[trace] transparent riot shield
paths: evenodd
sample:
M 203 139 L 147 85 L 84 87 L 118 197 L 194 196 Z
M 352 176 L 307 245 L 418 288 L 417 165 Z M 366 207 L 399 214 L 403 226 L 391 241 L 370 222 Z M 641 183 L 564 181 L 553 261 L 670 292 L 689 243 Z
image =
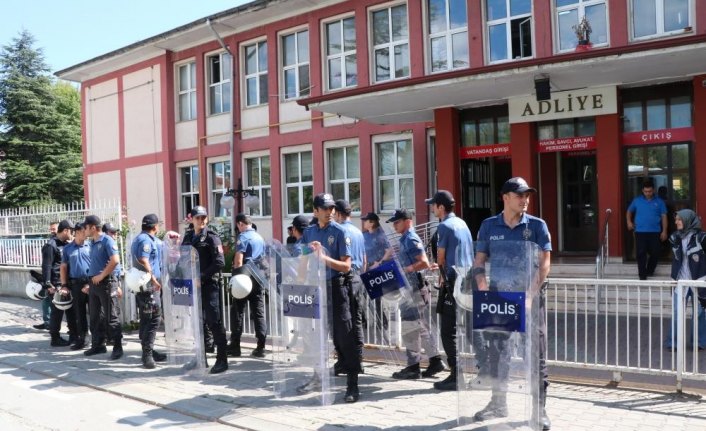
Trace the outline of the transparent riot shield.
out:
M 538 430 L 540 406 L 539 339 L 538 333 L 540 292 L 539 267 L 540 250 L 535 243 L 528 241 L 501 241 L 476 244 L 478 251 L 486 250 L 477 261 L 485 260 L 485 266 L 463 267 L 456 268 L 458 275 L 454 288 L 454 296 L 457 304 L 458 382 L 458 416 L 460 425 L 475 423 L 493 424 L 493 429 L 517 429 Z
M 305 246 L 294 250 L 288 249 L 276 241 L 268 244 L 268 257 L 270 300 L 270 311 L 275 321 L 272 339 L 273 375 L 273 387 L 276 398 L 305 397 L 318 404 L 328 405 L 333 403 L 329 365 L 331 349 L 329 338 L 329 313 L 325 266 L 318 256 L 310 252 Z
M 198 254 L 192 246 L 180 246 L 171 241 L 165 241 L 162 250 L 163 267 L 162 276 L 165 335 L 168 350 L 167 354 L 170 365 L 181 366 L 186 373 L 193 374 L 205 374 L 207 370 L 205 351 L 204 346 L 201 298 L 201 291 Z
M 382 328 L 386 346 L 380 349 L 384 362 L 404 369 L 394 373 L 392 377 L 407 378 L 401 372 L 409 371 L 414 374 L 424 360 L 439 355 L 439 347 L 435 317 L 431 311 L 431 287 L 421 272 L 405 273 L 404 268 L 417 261 L 417 252 L 407 251 L 399 244 L 399 238 L 395 237 L 390 242 L 390 246 L 393 250 L 392 258 L 360 275 L 361 280 L 368 295 L 367 317 L 375 323 L 374 328 Z M 421 253 L 426 253 L 421 249 Z

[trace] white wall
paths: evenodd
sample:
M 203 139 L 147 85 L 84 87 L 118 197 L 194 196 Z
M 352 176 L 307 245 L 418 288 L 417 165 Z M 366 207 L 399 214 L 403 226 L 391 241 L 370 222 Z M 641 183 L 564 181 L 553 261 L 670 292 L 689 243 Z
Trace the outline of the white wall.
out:
M 118 107 L 117 80 L 115 79 L 86 88 L 86 123 L 87 163 L 93 163 L 119 159 L 119 124 Z
M 248 139 L 265 136 L 269 136 L 269 107 L 265 105 L 249 108 L 241 110 L 241 124 L 239 128 L 243 130 L 241 134 L 242 139 Z
M 104 200 L 120 200 L 121 196 L 120 176 L 120 172 L 116 170 L 102 173 L 93 174 L 89 174 L 87 179 L 89 196 L 89 202 L 94 202 Z
M 280 133 L 287 133 L 311 129 L 311 113 L 302 106 L 298 105 L 296 101 L 290 101 L 288 102 L 284 102 L 279 105 L 279 120 L 281 124 L 280 127 Z
M 228 131 L 229 131 L 230 115 L 227 113 L 206 117 L 206 134 L 213 137 L 207 139 L 207 145 L 210 144 L 229 142 Z
M 189 148 L 196 148 L 198 139 L 197 134 L 197 120 L 190 120 L 192 121 L 179 122 L 175 124 L 175 142 L 177 150 Z
M 163 172 L 163 167 L 162 163 L 158 163 L 132 168 L 126 169 L 127 205 L 128 220 L 136 220 L 138 225 L 144 215 L 151 213 L 157 214 L 160 220 L 164 220 L 165 212 Z
M 129 157 L 158 152 L 162 150 L 161 114 L 162 110 L 160 92 L 160 65 L 149 67 L 123 76 L 123 101 L 125 144 L 125 156 Z

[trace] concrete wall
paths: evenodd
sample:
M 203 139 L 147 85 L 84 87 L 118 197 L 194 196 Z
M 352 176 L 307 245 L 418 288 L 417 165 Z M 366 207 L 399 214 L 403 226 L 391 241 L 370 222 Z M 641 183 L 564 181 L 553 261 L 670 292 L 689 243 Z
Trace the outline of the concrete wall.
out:
M 85 133 L 87 144 L 87 164 L 119 159 L 119 125 L 118 92 L 117 79 L 112 79 L 103 83 L 86 88 L 86 105 L 85 109 L 86 127 Z
M 123 104 L 125 147 L 125 156 L 129 157 L 160 152 L 162 148 L 162 133 L 161 122 L 162 110 L 161 101 L 160 66 L 156 65 L 123 76 Z
M 30 279 L 29 270 L 39 268 L 30 268 L 6 266 L 0 266 L 0 296 L 10 296 L 27 298 L 25 291 L 25 286 Z

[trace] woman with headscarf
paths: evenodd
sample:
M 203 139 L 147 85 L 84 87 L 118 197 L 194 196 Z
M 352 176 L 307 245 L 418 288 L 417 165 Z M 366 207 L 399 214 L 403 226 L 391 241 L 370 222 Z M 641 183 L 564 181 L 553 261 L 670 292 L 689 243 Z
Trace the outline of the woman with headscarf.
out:
M 675 280 L 706 280 L 706 232 L 702 231 L 701 220 L 692 209 L 683 209 L 676 212 L 675 220 L 676 230 L 669 238 L 673 253 L 671 278 Z M 698 298 L 694 298 L 694 289 L 687 287 L 684 301 L 684 305 L 692 298 L 693 315 L 698 317 L 698 346 L 693 347 L 702 350 L 706 348 L 706 288 L 698 288 Z M 677 315 L 677 296 L 675 290 L 673 297 L 673 321 L 671 334 L 665 344 L 665 348 L 672 349 L 676 338 L 676 327 L 675 323 Z M 693 330 L 691 342 L 693 346 Z

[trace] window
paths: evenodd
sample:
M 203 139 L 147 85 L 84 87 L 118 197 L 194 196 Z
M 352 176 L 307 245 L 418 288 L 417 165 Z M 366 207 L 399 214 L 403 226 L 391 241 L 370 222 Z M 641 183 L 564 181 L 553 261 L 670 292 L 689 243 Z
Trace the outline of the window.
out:
M 196 118 L 196 63 L 192 62 L 178 67 L 179 109 L 179 121 L 188 121 Z
M 467 20 L 466 0 L 427 0 L 428 12 L 428 29 L 430 48 L 431 71 L 435 72 L 460 68 L 469 67 L 468 25 Z
M 327 89 L 333 90 L 357 85 L 356 37 L 355 26 L 355 19 L 352 17 L 325 24 L 326 30 L 325 34 L 326 40 L 326 45 Z
M 492 145 L 506 143 L 510 143 L 510 127 L 508 117 L 504 116 L 495 116 L 483 118 L 470 118 L 462 121 L 461 125 L 462 129 L 462 147 L 468 147 L 482 145 Z
M 639 39 L 680 33 L 691 30 L 692 24 L 691 10 L 693 10 L 693 0 L 632 0 L 632 23 L 633 39 Z
M 414 208 L 413 147 L 410 139 L 377 143 L 377 163 L 378 207 L 379 211 L 392 211 L 398 208 Z
M 231 95 L 231 59 L 230 55 L 226 53 L 220 54 L 208 57 L 208 74 L 209 96 L 209 114 L 212 115 L 230 111 Z
M 328 149 L 328 163 L 329 191 L 335 199 L 344 199 L 349 202 L 353 211 L 356 212 L 360 211 L 360 184 L 359 151 L 358 146 L 349 146 Z
M 266 41 L 260 42 L 245 46 L 244 50 L 245 60 L 245 76 L 246 98 L 246 107 L 268 104 L 267 43 Z
M 211 214 L 215 217 L 224 217 L 228 216 L 228 210 L 221 207 L 220 201 L 227 190 L 231 188 L 231 183 L 230 179 L 231 175 L 231 171 L 230 162 L 226 161 L 210 163 L 210 171 L 211 209 L 212 207 Z
M 270 158 L 268 155 L 259 157 L 249 158 L 245 160 L 246 168 L 246 188 L 253 188 L 256 192 L 257 197 L 259 201 L 257 207 L 251 207 L 247 209 L 249 215 L 256 216 L 271 216 L 272 212 L 271 201 Z
M 374 71 L 375 82 L 379 82 L 407 77 L 410 75 L 410 62 L 407 17 L 407 9 L 406 4 L 396 6 L 372 12 L 372 31 L 373 35 Z
M 539 140 L 557 139 L 575 137 L 595 136 L 595 121 L 594 117 L 581 117 L 579 118 L 574 118 L 549 121 L 537 123 L 537 134 Z
M 673 95 L 675 96 L 654 97 L 650 97 L 640 100 L 626 100 L 623 104 L 623 132 L 637 132 L 649 130 L 656 130 L 687 127 L 692 127 L 692 104 L 691 97 L 687 95 Z
M 515 59 L 520 59 L 532 57 L 532 31 L 531 0 L 486 0 L 486 6 L 490 62 L 494 62 Z
M 284 164 L 286 199 L 286 211 L 287 217 L 293 217 L 300 214 L 309 214 L 313 212 L 313 184 L 312 161 L 312 151 L 306 151 L 304 152 L 292 153 L 284 155 Z
M 608 43 L 607 26 L 606 4 L 605 0 L 556 0 L 557 22 L 559 51 L 574 50 L 578 44 L 578 40 L 573 27 L 579 24 L 584 16 L 591 26 L 590 41 L 593 45 L 604 45 Z
M 284 91 L 284 96 L 285 100 L 296 98 L 309 95 L 310 88 L 309 67 L 309 39 L 308 30 L 304 30 L 282 37 L 282 55 Z
M 184 217 L 191 212 L 192 208 L 200 204 L 199 193 L 199 169 L 197 165 L 189 166 L 180 168 L 181 188 L 181 200 Z

